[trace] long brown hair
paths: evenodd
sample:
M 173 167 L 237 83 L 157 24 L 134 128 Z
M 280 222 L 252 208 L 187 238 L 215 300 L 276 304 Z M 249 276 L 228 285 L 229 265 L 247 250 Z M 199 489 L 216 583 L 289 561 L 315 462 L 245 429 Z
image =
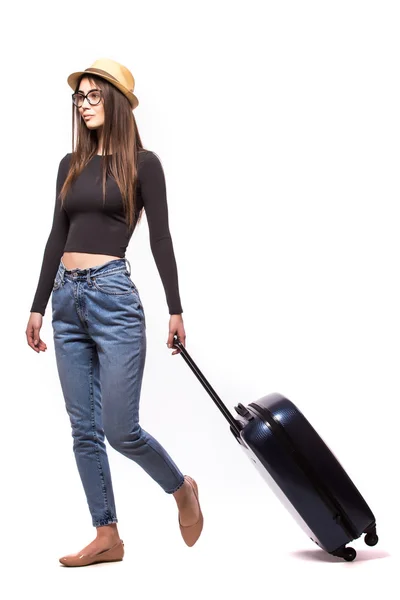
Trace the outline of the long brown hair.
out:
M 130 103 L 126 96 L 105 79 L 92 75 L 82 74 L 77 83 L 75 90 L 77 92 L 83 78 L 87 77 L 92 85 L 101 89 L 104 100 L 104 122 L 102 128 L 102 150 L 104 155 L 102 169 L 103 199 L 104 203 L 106 192 L 106 174 L 113 176 L 121 192 L 127 225 L 130 229 L 139 222 L 143 212 L 143 208 L 137 215 L 136 200 L 137 160 L 139 151 L 144 150 Z M 73 103 L 72 108 L 72 153 L 69 171 L 60 192 L 60 196 L 62 205 L 71 185 L 92 158 L 97 154 L 98 140 L 96 130 L 91 130 L 85 125 L 77 107 Z

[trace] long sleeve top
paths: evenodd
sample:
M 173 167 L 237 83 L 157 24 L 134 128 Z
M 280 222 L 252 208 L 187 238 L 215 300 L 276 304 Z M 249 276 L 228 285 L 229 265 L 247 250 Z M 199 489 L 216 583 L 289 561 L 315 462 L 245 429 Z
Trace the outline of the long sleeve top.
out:
M 57 271 L 63 252 L 79 252 L 117 256 L 123 258 L 136 225 L 129 231 L 126 223 L 120 191 L 114 178 L 107 176 L 106 189 L 106 199 L 104 205 L 102 198 L 101 155 L 95 155 L 73 183 L 67 194 L 62 208 L 59 194 L 68 172 L 71 156 L 69 152 L 60 160 L 56 183 L 56 195 L 52 226 L 44 251 L 41 269 L 35 295 L 30 312 L 39 312 L 44 316 Z M 170 314 L 179 314 L 183 312 L 180 299 L 177 268 L 169 226 L 165 176 L 160 160 L 154 152 L 142 149 L 138 154 L 136 198 L 136 215 L 144 207 L 148 223 L 151 250 L 163 285 Z

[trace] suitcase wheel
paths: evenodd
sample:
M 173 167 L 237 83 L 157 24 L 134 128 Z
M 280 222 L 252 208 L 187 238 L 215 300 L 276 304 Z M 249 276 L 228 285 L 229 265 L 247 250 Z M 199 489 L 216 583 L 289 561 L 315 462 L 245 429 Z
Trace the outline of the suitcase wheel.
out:
M 355 550 L 351 547 L 342 547 L 337 550 L 331 553 L 333 555 L 344 559 L 344 560 L 349 562 L 354 560 L 355 559 L 357 554 Z
M 376 525 L 374 524 L 368 528 L 364 531 L 366 535 L 365 535 L 364 539 L 365 543 L 369 546 L 374 546 L 378 543 L 379 539 L 376 530 Z
M 344 548 L 342 556 L 344 559 L 345 560 L 349 562 L 354 560 L 356 557 L 356 550 L 351 547 L 346 547 L 348 548 Z
M 375 533 L 367 533 L 365 536 L 364 540 L 367 545 L 370 546 L 374 546 L 378 543 L 379 539 L 377 534 Z

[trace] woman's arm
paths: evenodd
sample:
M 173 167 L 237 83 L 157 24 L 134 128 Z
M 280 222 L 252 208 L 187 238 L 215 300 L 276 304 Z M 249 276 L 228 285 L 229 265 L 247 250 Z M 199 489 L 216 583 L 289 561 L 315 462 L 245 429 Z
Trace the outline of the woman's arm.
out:
M 165 175 L 160 160 L 153 152 L 148 151 L 141 164 L 139 173 L 142 197 L 149 228 L 150 244 L 153 256 L 164 287 L 170 315 L 179 315 L 183 312 L 180 299 L 177 268 L 169 226 Z
M 33 302 L 30 310 L 41 314 L 44 316 L 46 308 L 53 286 L 54 280 L 61 257 L 63 253 L 68 234 L 69 226 L 69 221 L 67 213 L 61 206 L 61 202 L 58 196 L 67 175 L 69 166 L 70 154 L 66 154 L 60 161 L 58 171 L 56 185 L 56 197 L 55 201 L 52 226 L 44 251 L 41 269 L 37 286 Z

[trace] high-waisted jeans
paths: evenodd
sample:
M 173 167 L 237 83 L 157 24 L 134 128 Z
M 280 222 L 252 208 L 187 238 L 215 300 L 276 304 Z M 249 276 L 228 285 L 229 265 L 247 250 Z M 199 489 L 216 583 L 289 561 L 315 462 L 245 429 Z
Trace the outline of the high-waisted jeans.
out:
M 105 443 L 105 437 L 111 446 L 141 466 L 161 487 L 167 493 L 174 493 L 184 482 L 183 475 L 164 448 L 139 425 L 139 403 L 146 352 L 146 327 L 144 311 L 138 291 L 130 276 L 130 263 L 122 257 L 91 268 L 67 270 L 61 259 L 53 285 L 52 296 L 52 324 L 57 368 L 67 411 L 71 423 L 74 454 L 92 518 L 92 522 L 95 527 L 117 522 L 117 518 L 110 470 Z

